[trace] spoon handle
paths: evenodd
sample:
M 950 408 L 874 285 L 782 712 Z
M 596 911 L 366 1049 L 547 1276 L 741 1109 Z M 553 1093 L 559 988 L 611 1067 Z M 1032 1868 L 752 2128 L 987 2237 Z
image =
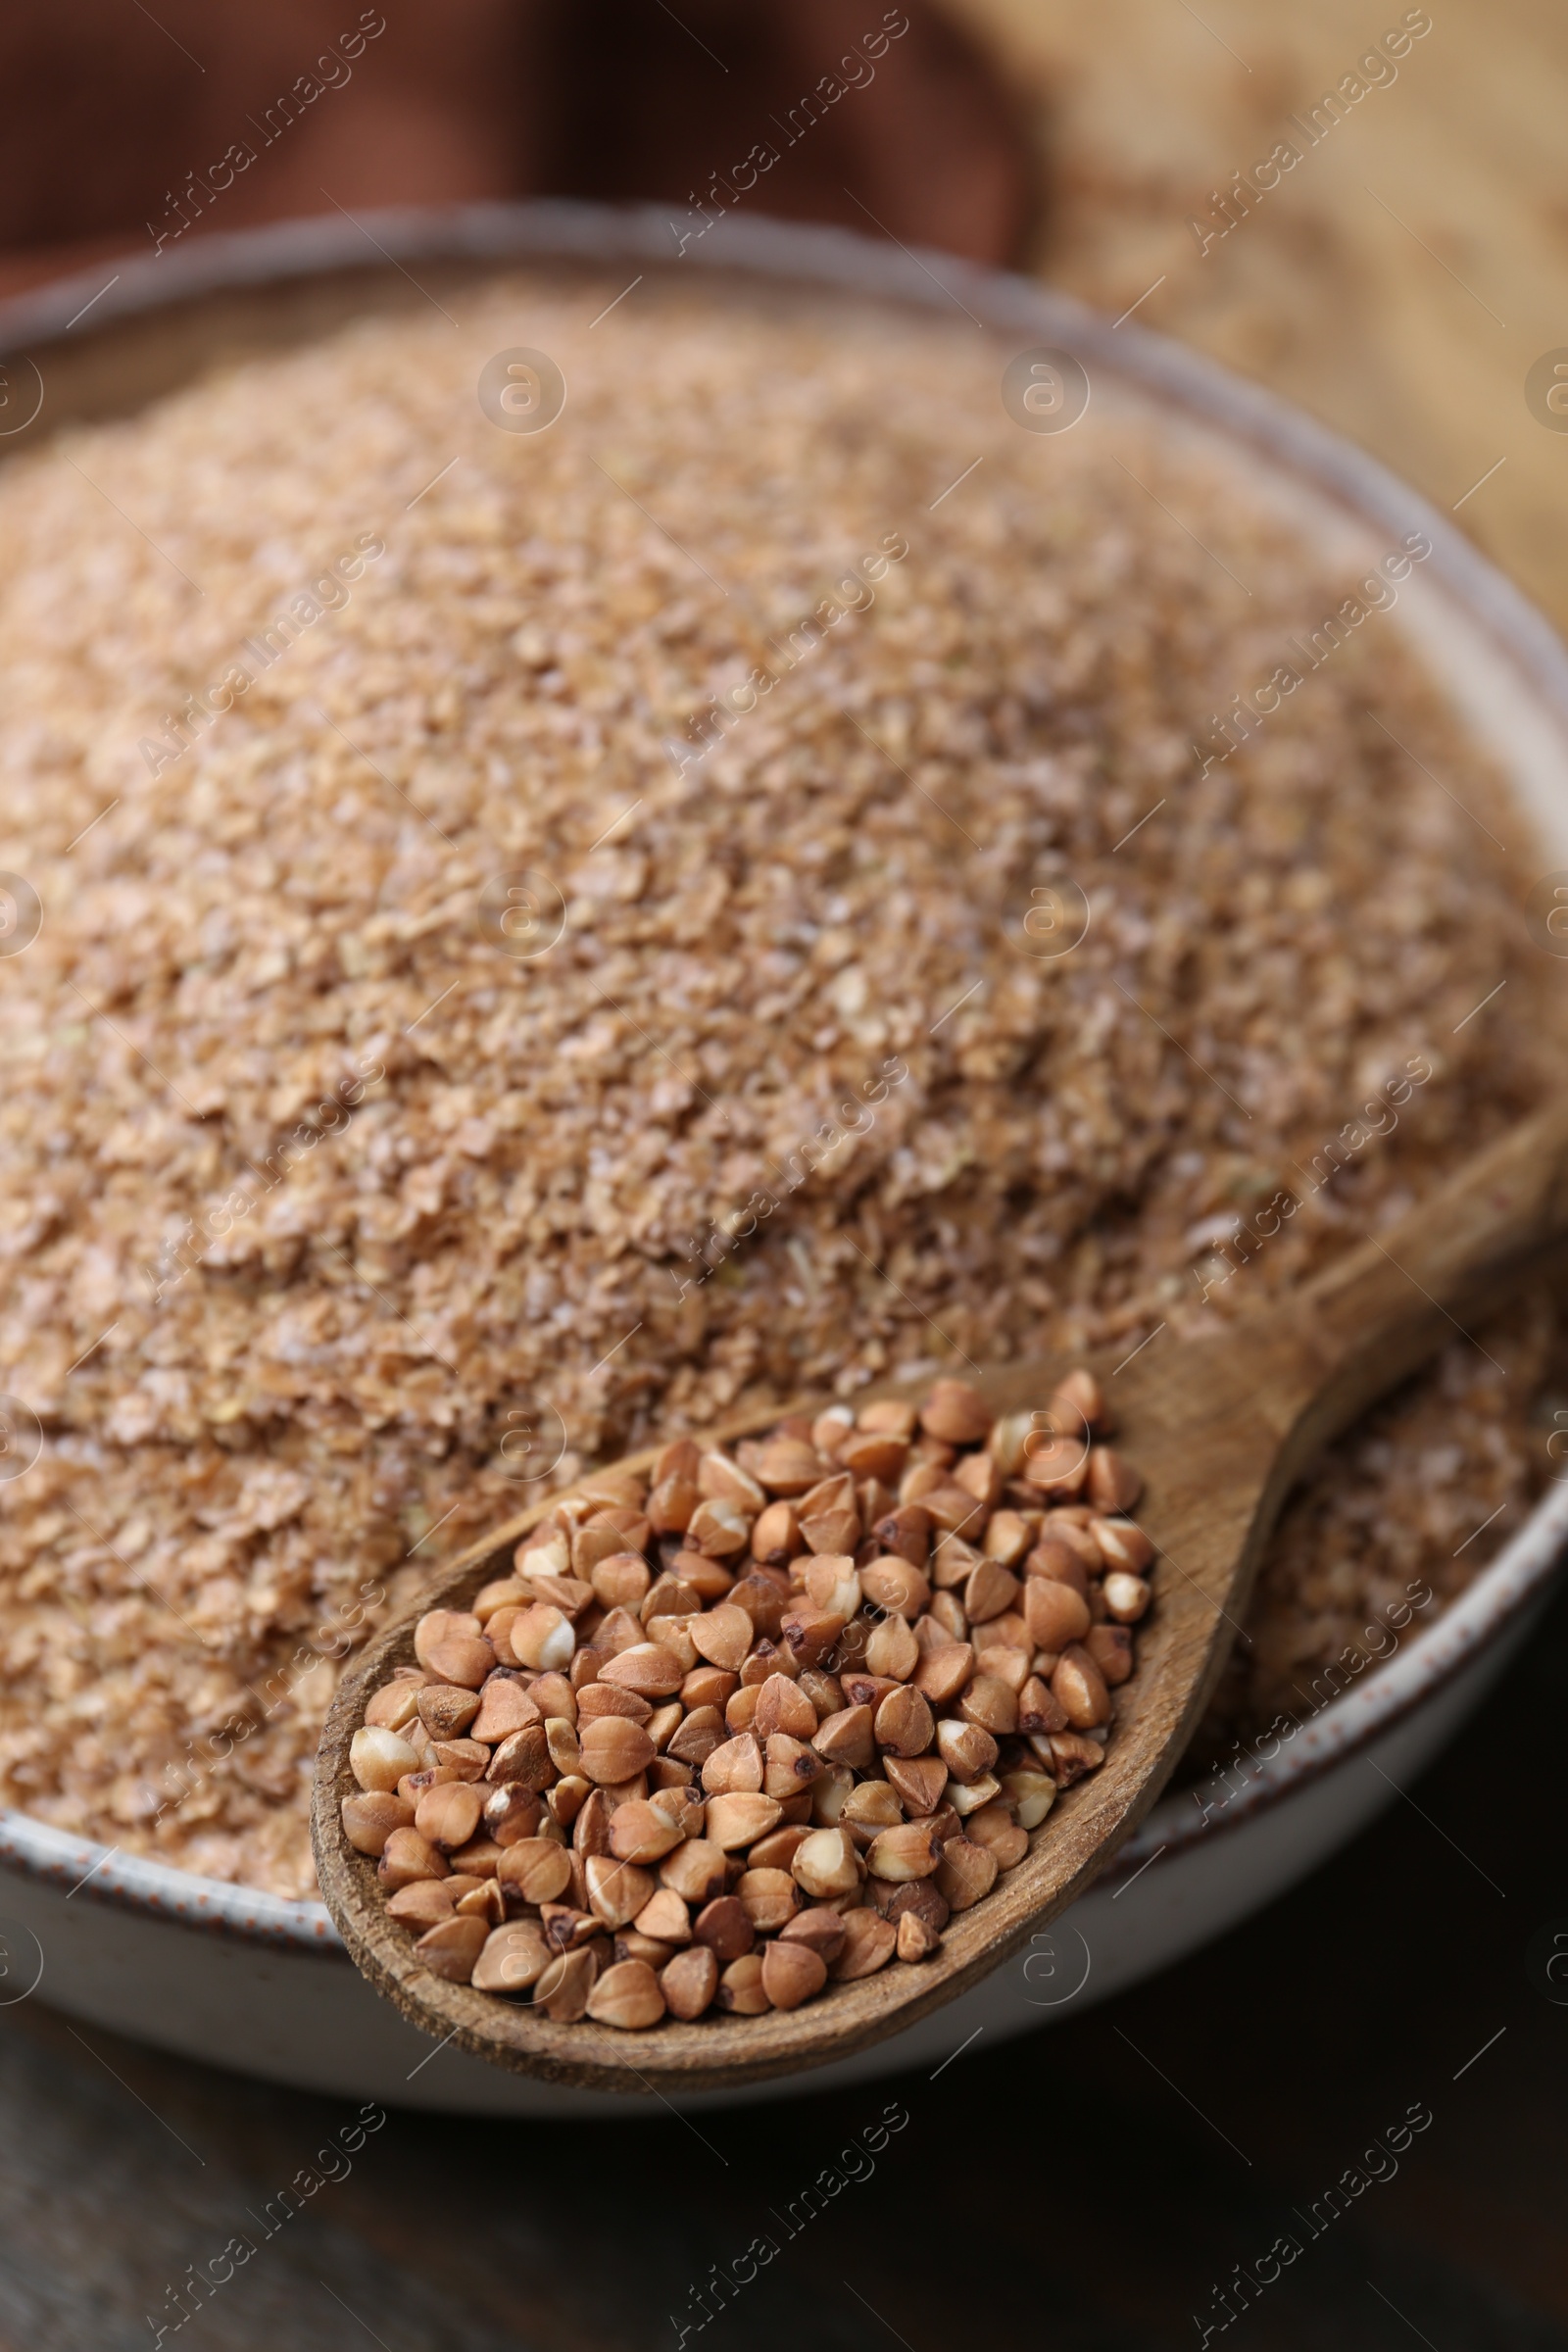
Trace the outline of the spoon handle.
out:
M 1383 1235 L 1364 1244 L 1303 1287 L 1290 1309 L 1302 1348 L 1306 1384 L 1314 1392 L 1290 1449 L 1301 1459 L 1427 1358 L 1447 1332 L 1467 1336 L 1466 1324 L 1503 1301 L 1542 1268 L 1543 1252 L 1568 1235 L 1568 1097 L 1563 1095 L 1509 1132 Z

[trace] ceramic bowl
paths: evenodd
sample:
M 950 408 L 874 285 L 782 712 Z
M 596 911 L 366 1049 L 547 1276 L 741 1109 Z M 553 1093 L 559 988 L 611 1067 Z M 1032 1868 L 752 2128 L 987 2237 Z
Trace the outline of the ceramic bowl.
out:
M 1435 551 L 1383 624 L 1413 636 L 1468 728 L 1493 751 L 1533 825 L 1543 871 L 1568 866 L 1568 655 L 1540 613 L 1445 520 L 1366 455 L 1211 363 L 1131 324 L 1116 325 L 1030 282 L 852 235 L 732 217 L 712 238 L 680 253 L 663 213 L 546 203 L 337 217 L 207 239 L 31 294 L 0 310 L 0 357 L 19 425 L 0 439 L 19 449 L 65 422 L 126 413 L 186 380 L 216 355 L 302 340 L 360 311 L 410 300 L 408 270 L 425 285 L 456 284 L 507 262 L 724 275 L 966 314 L 1014 345 L 1068 350 L 1087 371 L 1097 397 L 1157 409 L 1172 430 L 1220 441 L 1257 493 L 1355 569 L 1417 529 Z M 1568 1539 L 1568 1484 L 1555 1484 L 1461 1599 L 1346 1690 L 1201 1788 L 1165 1796 L 1088 1895 L 981 1985 L 905 2033 L 840 2063 L 743 2092 L 694 2094 L 691 2107 L 812 2091 L 920 2064 L 932 2071 L 976 2041 L 1025 2033 L 1114 1992 L 1210 1941 L 1313 1869 L 1396 1798 L 1475 1707 L 1528 1633 Z M 29 1997 L 173 2051 L 318 2091 L 471 2113 L 615 2115 L 619 2097 L 503 2073 L 419 2035 L 351 1967 L 323 1905 L 257 1893 L 123 1855 L 13 1813 L 0 1815 L 0 2007 Z

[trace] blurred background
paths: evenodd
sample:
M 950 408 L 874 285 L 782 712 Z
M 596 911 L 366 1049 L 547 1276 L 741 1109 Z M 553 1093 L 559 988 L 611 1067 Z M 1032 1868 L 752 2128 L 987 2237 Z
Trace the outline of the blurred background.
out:
M 1526 408 L 1524 380 L 1535 360 L 1568 340 L 1568 175 L 1560 128 L 1568 88 L 1568 22 L 1550 0 L 1440 0 L 1435 12 L 1332 0 L 1295 8 L 1243 0 L 906 0 L 910 27 L 861 88 L 768 176 L 768 209 L 892 235 L 1035 270 L 1106 310 L 1176 334 L 1280 390 L 1372 449 L 1447 512 L 1495 465 L 1497 472 L 1459 509 L 1465 527 L 1562 621 L 1568 591 L 1556 554 L 1568 445 Z M 710 188 L 716 157 L 740 159 L 846 44 L 882 22 L 876 0 L 451 0 L 439 10 L 392 0 L 364 14 L 386 24 L 336 87 L 211 206 L 188 188 L 294 82 L 303 62 L 360 23 L 355 0 L 276 0 L 267 11 L 198 0 L 13 0 L 0 21 L 0 292 L 124 250 L 148 250 L 183 188 L 195 234 L 323 210 L 322 188 L 347 207 L 545 192 L 687 204 Z M 1433 26 L 1231 236 L 1199 250 L 1213 200 L 1409 13 Z
M 761 2206 L 791 2197 L 896 2095 L 911 2127 L 712 2332 L 714 2343 L 931 2351 L 995 2338 L 1072 2352 L 1156 2352 L 1223 2336 L 1263 2351 L 1567 2352 L 1568 2014 L 1541 1970 L 1542 1938 L 1568 1927 L 1561 1723 L 1568 1694 L 1568 1613 L 1560 1603 L 1525 1663 L 1410 1799 L 1284 1902 L 1154 1984 L 991 2056 L 982 2044 L 934 2079 L 699 2120 L 522 2129 L 399 2115 L 247 2282 L 186 2323 L 192 2345 L 382 2345 L 382 2352 L 675 2346 L 686 2281 L 745 2248 Z M 1018 267 L 1219 357 L 1369 448 L 1469 531 L 1561 624 L 1568 624 L 1568 436 L 1525 385 L 1534 364 L 1568 341 L 1568 18 L 1542 0 L 1435 0 L 1431 12 L 1357 0 L 904 0 L 910 25 L 868 85 L 770 175 L 767 209 Z M 197 0 L 13 0 L 0 23 L 0 294 L 181 237 L 328 210 L 544 192 L 666 201 L 677 220 L 848 43 L 882 22 L 881 0 L 275 0 L 267 11 Z M 170 2287 L 337 2126 L 341 2106 L 76 2034 L 33 2001 L 0 2013 L 0 2352 L 109 2352 L 164 2339 Z M 1288 2275 L 1222 2328 L 1213 2293 L 1415 2103 L 1434 2119 L 1408 2155 Z M 1420 17 L 1430 25 L 1228 237 L 1220 200 L 1382 37 Z M 354 67 L 269 148 L 257 126 L 313 56 L 363 25 Z M 212 167 L 255 132 L 256 162 L 216 193 Z

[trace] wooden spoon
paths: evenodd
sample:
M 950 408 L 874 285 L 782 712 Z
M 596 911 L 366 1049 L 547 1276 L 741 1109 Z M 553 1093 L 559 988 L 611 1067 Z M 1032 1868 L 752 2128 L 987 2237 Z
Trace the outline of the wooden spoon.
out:
M 388 1919 L 372 1863 L 346 1842 L 339 1801 L 355 1789 L 347 1752 L 368 1697 L 396 1665 L 413 1662 L 414 1619 L 430 1606 L 464 1607 L 483 1584 L 509 1571 L 514 1543 L 550 1509 L 551 1496 L 472 1544 L 434 1576 L 416 1608 L 378 1636 L 341 1687 L 324 1728 L 314 1788 L 313 1838 L 322 1892 L 355 1962 L 415 2025 L 506 2067 L 576 2084 L 619 2090 L 732 2087 L 839 2059 L 903 2029 L 978 1982 L 1082 1891 L 1154 1801 L 1186 1748 L 1236 1632 L 1261 1547 L 1286 1494 L 1315 1451 L 1454 1334 L 1546 1269 L 1545 1246 L 1568 1233 L 1568 1098 L 1512 1132 L 1379 1240 L 1370 1240 L 1295 1295 L 1272 1301 L 1217 1334 L 1179 1341 L 1163 1330 L 1138 1349 L 1092 1358 L 1116 1417 L 1118 1447 L 1147 1481 L 1140 1521 L 1157 1547 L 1154 1604 L 1141 1631 L 1138 1669 L 1117 1694 L 1117 1723 L 1101 1769 L 1065 1791 L 1032 1838 L 1032 1852 L 971 1909 L 954 1916 L 933 1958 L 827 1989 L 795 2011 L 709 2018 L 633 2033 L 551 2021 L 529 2007 L 436 1979 L 417 1961 L 410 1935 Z M 1044 1405 L 1069 1362 L 1063 1358 L 1006 1364 L 980 1374 L 977 1384 L 997 1414 Z M 710 1433 L 725 1444 L 772 1426 L 777 1406 Z M 882 1394 L 918 1396 L 924 1384 L 890 1385 Z M 630 1456 L 626 1467 L 646 1469 L 653 1452 Z

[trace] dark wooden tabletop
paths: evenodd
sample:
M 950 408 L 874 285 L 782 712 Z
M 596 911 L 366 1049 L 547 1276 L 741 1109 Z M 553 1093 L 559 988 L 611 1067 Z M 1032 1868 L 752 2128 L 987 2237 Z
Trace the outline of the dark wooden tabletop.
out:
M 504 2124 L 397 2112 L 348 2159 L 317 2160 L 354 2104 L 280 2090 L 89 2033 L 91 2050 L 36 1999 L 0 2013 L 0 2344 L 6 2352 L 126 2352 L 162 2341 L 187 2352 L 308 2352 L 374 2344 L 395 2352 L 675 2352 L 713 2266 L 751 2276 L 701 2338 L 757 2352 L 1157 2352 L 1197 2344 L 1238 2264 L 1259 2283 L 1214 2345 L 1298 2352 L 1568 2352 L 1568 2016 L 1529 1958 L 1543 1929 L 1568 1928 L 1568 1595 L 1501 1689 L 1440 1762 L 1349 1850 L 1242 1930 L 1138 1990 L 988 2052 L 983 2038 L 931 2080 L 925 2070 L 839 2094 L 651 2122 Z M 239 2235 L 258 2251 L 176 2330 L 178 2283 Z M 303 2166 L 343 2174 L 268 2239 L 257 2224 Z M 1350 2169 L 1362 2185 L 1330 2223 L 1319 2200 Z M 826 2171 L 838 2187 L 808 2220 L 800 2192 Z M 1282 2232 L 1302 2250 L 1265 2280 Z M 746 2259 L 760 2233 L 780 2250 L 760 2268 Z M 1412 2110 L 1431 2119 L 1401 2146 L 1397 2129 Z

